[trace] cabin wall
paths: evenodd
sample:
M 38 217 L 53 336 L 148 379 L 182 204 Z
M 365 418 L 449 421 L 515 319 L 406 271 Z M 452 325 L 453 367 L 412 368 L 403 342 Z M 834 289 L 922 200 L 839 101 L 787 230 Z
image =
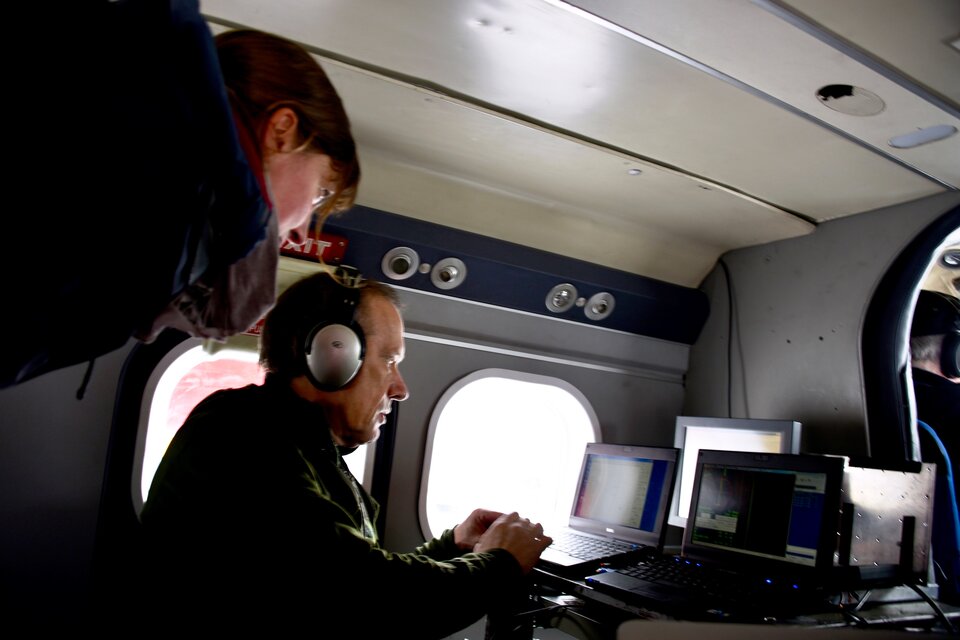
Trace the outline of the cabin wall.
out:
M 429 415 L 443 391 L 460 376 L 487 367 L 511 368 L 562 378 L 582 390 L 599 416 L 603 440 L 669 445 L 676 413 L 723 416 L 729 412 L 753 417 L 798 419 L 805 424 L 805 450 L 854 454 L 866 450 L 860 359 L 860 327 L 873 288 L 896 255 L 920 229 L 960 201 L 960 194 L 949 195 L 824 223 L 810 236 L 733 252 L 724 257 L 732 278 L 738 331 L 733 332 L 733 385 L 727 394 L 728 311 L 726 281 L 721 267 L 710 274 L 701 287 L 710 300 L 710 316 L 695 346 L 408 289 L 401 291 L 407 306 L 408 353 L 403 369 L 411 388 L 411 398 L 398 410 L 397 441 L 388 502 L 386 539 L 390 548 L 407 549 L 420 540 L 417 503 Z M 0 582 L 5 605 L 39 613 L 71 615 L 88 605 L 98 511 L 117 383 L 132 344 L 98 359 L 84 399 L 75 399 L 87 366 L 74 366 L 0 392 L 0 519 Z
M 133 343 L 97 359 L 82 401 L 75 398 L 88 365 L 80 365 L 57 371 L 0 392 L 0 546 L 0 595 L 7 610 L 34 613 L 42 623 L 62 615 L 64 620 L 84 611 L 89 602 L 92 560 L 99 505 L 114 404 L 121 368 Z
M 420 490 L 430 418 L 444 392 L 459 379 L 480 369 L 499 368 L 561 379 L 582 392 L 598 418 L 602 441 L 667 446 L 672 445 L 675 419 L 682 405 L 689 349 L 708 314 L 706 295 L 693 289 L 380 210 L 357 206 L 348 216 L 328 220 L 323 229 L 331 246 L 345 246 L 342 260 L 368 276 L 388 281 L 403 291 L 407 334 L 405 359 L 402 367 L 411 395 L 395 412 L 396 423 L 388 437 L 395 438 L 385 517 L 385 542 L 390 549 L 407 550 L 425 541 L 418 518 Z M 431 275 L 439 261 L 450 256 L 464 261 L 463 281 L 449 290 L 440 290 Z M 383 258 L 402 246 L 419 256 L 420 268 L 395 281 L 396 272 L 384 271 Z M 552 289 L 562 282 L 574 286 L 581 301 L 558 313 L 547 309 Z M 589 318 L 587 299 L 604 291 L 616 301 L 609 316 Z M 490 460 L 491 473 L 496 473 L 498 461 Z
M 396 441 L 386 518 L 386 546 L 402 551 L 423 543 L 418 516 L 418 502 L 428 428 L 435 405 L 449 386 L 464 376 L 482 369 L 499 368 L 559 378 L 581 391 L 597 415 L 603 441 L 672 447 L 675 418 L 683 402 L 683 374 L 687 365 L 688 345 L 475 303 L 423 293 L 408 289 L 402 291 L 406 329 L 406 357 L 401 367 L 411 396 L 397 408 Z M 490 474 L 497 473 L 497 460 L 490 460 Z
M 803 451 L 856 455 L 867 454 L 867 437 L 861 366 L 861 335 L 864 316 L 876 285 L 894 259 L 918 232 L 960 202 L 960 194 L 952 193 L 822 223 L 811 235 L 733 251 L 721 258 L 728 268 L 733 294 L 732 332 L 727 275 L 719 263 L 700 286 L 710 299 L 711 314 L 691 352 L 683 411 L 689 415 L 726 416 L 798 420 L 803 423 Z
M 407 356 L 402 367 L 412 397 L 397 410 L 396 443 L 387 509 L 386 544 L 397 550 L 409 549 L 423 541 L 418 516 L 419 489 L 429 420 L 438 399 L 452 382 L 478 369 L 503 368 L 560 378 L 582 391 L 598 416 L 603 441 L 672 445 L 674 418 L 683 400 L 683 376 L 688 360 L 689 345 L 401 288 L 407 332 Z M 3 418 L 0 470 L 3 488 L 0 509 L 5 526 L 0 527 L 0 574 L 5 602 L 38 614 L 52 602 L 64 617 L 83 613 L 90 604 L 95 535 L 117 385 L 132 344 L 97 360 L 84 399 L 75 399 L 87 365 L 60 370 L 0 392 L 0 414 Z

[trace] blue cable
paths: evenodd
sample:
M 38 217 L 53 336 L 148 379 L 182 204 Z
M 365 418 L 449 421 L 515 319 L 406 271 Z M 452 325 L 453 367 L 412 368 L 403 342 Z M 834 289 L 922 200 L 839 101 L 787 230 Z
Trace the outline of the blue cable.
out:
M 938 448 L 942 458 L 945 471 L 946 486 L 949 500 L 953 507 L 951 515 L 953 520 L 953 530 L 957 536 L 958 548 L 960 548 L 960 515 L 957 508 L 957 499 L 951 460 L 942 441 L 931 426 L 918 419 L 917 424 L 921 428 L 931 437 Z
M 951 460 L 942 441 L 931 426 L 919 419 L 916 424 L 933 440 L 940 452 L 944 473 L 944 483 L 948 502 L 949 516 L 953 521 L 947 526 L 953 527 L 949 536 L 953 542 L 954 555 L 944 559 L 950 573 L 949 578 L 955 593 L 960 592 L 960 563 L 955 555 L 960 547 L 960 510 L 958 510 L 956 491 Z M 943 517 L 944 513 L 935 517 L 934 526 L 941 531 L 945 529 L 937 526 L 936 517 Z M 948 556 L 951 549 L 947 549 Z M 946 566 L 941 568 L 947 570 Z

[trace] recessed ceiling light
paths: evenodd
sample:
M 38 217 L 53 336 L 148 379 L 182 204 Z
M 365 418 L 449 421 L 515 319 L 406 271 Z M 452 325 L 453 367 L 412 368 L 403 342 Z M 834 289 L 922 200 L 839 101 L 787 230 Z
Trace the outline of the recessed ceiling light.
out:
M 628 175 L 634 176 L 641 175 L 642 171 L 641 169 L 636 168 L 632 168 L 627 171 Z
M 601 320 L 606 318 L 613 312 L 615 305 L 615 299 L 613 295 L 607 292 L 603 292 L 592 295 L 585 305 L 584 312 L 587 317 L 592 320 Z
M 467 268 L 463 261 L 457 258 L 449 257 L 441 260 L 435 264 L 431 272 L 431 281 L 438 289 L 449 290 L 455 288 L 461 284 L 465 279 L 467 275 Z
M 578 298 L 577 290 L 575 286 L 569 283 L 564 283 L 554 286 L 548 293 L 545 301 L 547 309 L 554 313 L 560 313 L 568 310 L 574 306 Z
M 831 109 L 845 114 L 857 116 L 870 116 L 878 114 L 884 110 L 885 104 L 881 98 L 872 92 L 862 88 L 844 84 L 834 84 L 821 87 L 817 92 L 817 98 L 826 106 Z

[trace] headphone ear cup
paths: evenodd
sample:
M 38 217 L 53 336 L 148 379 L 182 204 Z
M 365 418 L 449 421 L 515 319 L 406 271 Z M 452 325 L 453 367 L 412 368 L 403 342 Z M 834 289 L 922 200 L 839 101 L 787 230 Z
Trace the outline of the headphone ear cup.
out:
M 364 348 L 362 337 L 355 329 L 347 325 L 334 323 L 316 326 L 308 335 L 304 349 L 307 372 L 314 385 L 321 390 L 334 391 L 344 387 L 357 375 L 363 362 Z
M 945 335 L 941 351 L 941 370 L 944 376 L 952 378 L 960 377 L 960 332 L 953 332 Z

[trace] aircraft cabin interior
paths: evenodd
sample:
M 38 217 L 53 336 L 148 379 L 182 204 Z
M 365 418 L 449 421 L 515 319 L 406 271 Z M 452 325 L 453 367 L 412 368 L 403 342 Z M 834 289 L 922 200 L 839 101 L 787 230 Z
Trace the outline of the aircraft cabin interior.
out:
M 299 43 L 320 63 L 343 100 L 358 147 L 362 175 L 354 208 L 326 219 L 303 245 L 282 245 L 277 290 L 319 271 L 343 267 L 395 287 L 403 306 L 407 400 L 395 405 L 379 438 L 345 458 L 352 472 L 382 507 L 376 526 L 386 549 L 408 551 L 459 523 L 476 506 L 528 515 L 550 532 L 570 528 L 629 544 L 630 554 L 587 566 L 543 565 L 533 571 L 529 598 L 448 638 L 600 638 L 739 637 L 814 627 L 830 637 L 898 638 L 913 632 L 954 636 L 960 624 L 959 576 L 940 565 L 957 561 L 958 525 L 950 456 L 928 459 L 911 369 L 910 340 L 915 307 L 924 290 L 960 300 L 960 2 L 942 0 L 200 0 L 200 10 L 213 35 L 241 27 L 262 30 Z M 148 344 L 134 340 L 91 363 L 63 368 L 0 391 L 0 610 L 37 628 L 110 610 L 100 589 L 105 579 L 115 589 L 134 573 L 140 515 L 165 448 L 193 407 L 213 391 L 262 383 L 257 326 L 220 342 L 168 330 Z M 723 607 L 625 589 L 623 570 L 656 556 L 786 576 L 790 592 L 744 596 L 777 612 L 758 619 L 723 613 Z M 732 482 L 751 504 L 710 511 Z M 731 512 L 754 515 L 744 543 Z M 960 424 L 930 424 L 945 442 Z

